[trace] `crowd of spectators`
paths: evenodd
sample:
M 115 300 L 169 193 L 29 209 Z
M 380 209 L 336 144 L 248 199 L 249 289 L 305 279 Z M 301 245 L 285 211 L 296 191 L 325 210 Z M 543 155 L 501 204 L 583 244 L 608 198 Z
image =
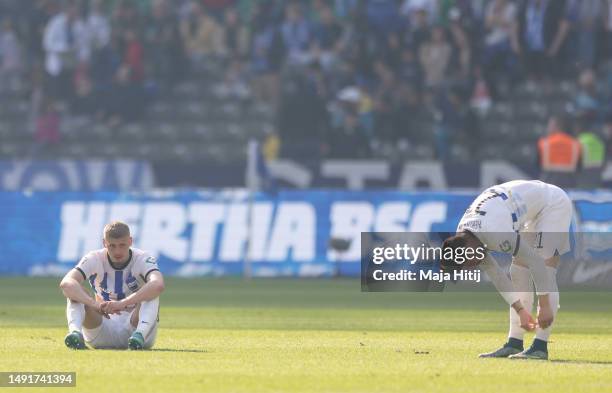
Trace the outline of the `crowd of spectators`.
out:
M 552 83 L 559 78 L 578 78 L 580 87 L 572 107 L 578 117 L 598 125 L 608 120 L 609 100 L 595 81 L 596 73 L 612 55 L 612 0 L 243 0 L 0 0 L 0 93 L 27 90 L 32 103 L 32 123 L 41 141 L 58 141 L 59 116 L 67 114 L 113 125 L 141 119 L 148 100 L 172 91 L 173 86 L 192 71 L 215 61 L 223 67 L 222 83 L 215 87 L 219 94 L 243 100 L 251 99 L 268 104 L 277 113 L 273 137 L 280 138 L 280 154 L 296 158 L 336 157 L 366 158 L 385 145 L 409 147 L 423 139 L 420 118 L 430 117 L 436 121 L 431 133 L 436 157 L 445 160 L 454 141 L 476 141 L 479 137 L 479 116 L 521 82 Z

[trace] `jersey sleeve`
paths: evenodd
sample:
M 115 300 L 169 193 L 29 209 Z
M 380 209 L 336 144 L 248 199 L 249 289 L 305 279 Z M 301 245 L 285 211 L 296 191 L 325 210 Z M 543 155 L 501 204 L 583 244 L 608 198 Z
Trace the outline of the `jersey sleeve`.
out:
M 480 266 L 483 271 L 485 271 L 500 294 L 509 305 L 514 304 L 519 298 L 511 281 L 493 257 L 487 253 L 486 258 Z
M 95 274 L 96 266 L 95 254 L 90 253 L 82 257 L 82 258 L 75 267 L 76 270 L 80 272 L 86 281 L 91 275 Z
M 136 266 L 136 274 L 138 275 L 146 282 L 148 281 L 150 274 L 154 271 L 159 271 L 157 260 L 155 257 L 147 254 L 144 254 L 139 260 Z

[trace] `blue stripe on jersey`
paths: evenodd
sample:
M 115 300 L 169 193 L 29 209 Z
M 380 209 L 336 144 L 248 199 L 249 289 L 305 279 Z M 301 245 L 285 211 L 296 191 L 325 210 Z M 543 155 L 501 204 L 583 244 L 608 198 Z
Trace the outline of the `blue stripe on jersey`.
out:
M 117 300 L 121 300 L 125 298 L 125 294 L 123 292 L 123 271 L 115 271 L 115 283 L 114 281 L 115 287 L 115 292 L 117 296 Z
M 100 284 L 102 290 L 101 293 L 102 296 L 105 301 L 110 301 L 110 297 L 108 292 L 107 291 L 107 274 L 105 271 L 104 276 Z
M 93 289 L 94 293 L 98 293 L 97 292 L 95 285 L 95 280 L 97 276 L 97 274 L 94 274 L 89 277 L 89 281 L 92 289 Z

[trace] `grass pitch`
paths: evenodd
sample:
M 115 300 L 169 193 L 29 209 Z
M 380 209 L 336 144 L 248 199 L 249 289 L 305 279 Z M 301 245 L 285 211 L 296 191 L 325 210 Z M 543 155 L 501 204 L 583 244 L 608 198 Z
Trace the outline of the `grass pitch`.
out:
M 362 293 L 357 280 L 308 280 L 168 279 L 166 292 L 162 296 L 161 323 L 156 344 L 152 351 L 137 352 L 105 350 L 73 351 L 64 347 L 63 338 L 66 333 L 65 302 L 57 286 L 59 279 L 27 278 L 0 278 L 0 371 L 77 371 L 77 388 L 55 388 L 51 391 L 124 392 L 379 392 L 515 392 L 519 391 L 590 392 L 612 392 L 612 293 L 561 293 L 561 308 L 549 348 L 551 362 L 498 359 L 477 359 L 478 353 L 494 349 L 505 341 L 507 329 L 507 308 L 497 293 Z M 36 391 L 42 388 L 28 388 L 14 391 Z

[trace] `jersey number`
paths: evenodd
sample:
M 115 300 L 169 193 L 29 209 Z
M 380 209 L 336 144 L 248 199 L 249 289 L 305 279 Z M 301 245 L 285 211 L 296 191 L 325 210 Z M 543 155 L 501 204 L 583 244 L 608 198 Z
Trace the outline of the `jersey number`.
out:
M 538 232 L 536 235 L 535 244 L 535 248 L 540 249 L 544 248 L 543 247 L 542 242 L 542 232 Z

